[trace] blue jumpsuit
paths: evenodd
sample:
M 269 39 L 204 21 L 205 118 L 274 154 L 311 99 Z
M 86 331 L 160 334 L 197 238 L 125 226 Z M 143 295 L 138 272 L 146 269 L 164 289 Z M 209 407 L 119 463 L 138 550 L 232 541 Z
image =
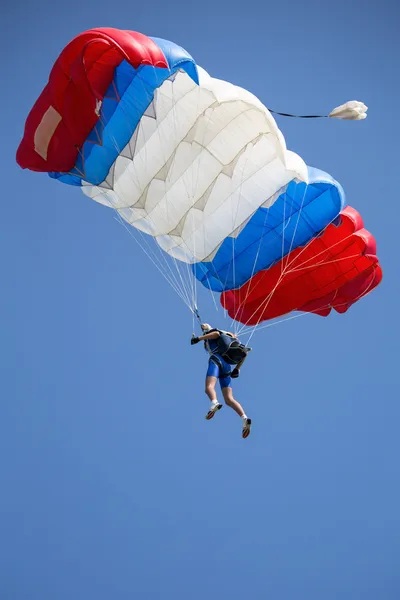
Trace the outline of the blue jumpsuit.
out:
M 208 344 L 209 351 L 212 355 L 210 356 L 207 373 L 207 376 L 213 376 L 218 378 L 220 384 L 221 390 L 228 387 L 231 387 L 231 382 L 232 380 L 230 376 L 231 370 L 231 366 L 217 353 L 215 351 L 218 347 L 218 339 L 214 340 L 206 340 L 206 347 Z

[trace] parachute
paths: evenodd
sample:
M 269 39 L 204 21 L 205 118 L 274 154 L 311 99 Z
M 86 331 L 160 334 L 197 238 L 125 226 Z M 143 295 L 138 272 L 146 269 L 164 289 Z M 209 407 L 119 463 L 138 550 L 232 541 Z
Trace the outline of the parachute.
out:
M 236 323 L 253 325 L 296 309 L 326 316 L 333 307 L 341 313 L 379 283 L 382 276 L 372 235 L 362 229 L 361 219 L 355 210 L 346 209 L 342 187 L 328 174 L 307 166 L 300 156 L 287 149 L 285 140 L 270 111 L 252 93 L 228 82 L 212 78 L 186 51 L 172 42 L 134 32 L 99 27 L 81 33 L 64 48 L 51 70 L 49 81 L 28 116 L 23 137 L 16 156 L 20 167 L 46 173 L 63 183 L 80 187 L 86 196 L 114 210 L 122 225 L 140 235 L 136 239 L 197 318 L 197 281 L 213 295 L 220 294 L 220 302 Z M 360 120 L 365 119 L 367 106 L 354 100 L 333 110 L 327 117 Z

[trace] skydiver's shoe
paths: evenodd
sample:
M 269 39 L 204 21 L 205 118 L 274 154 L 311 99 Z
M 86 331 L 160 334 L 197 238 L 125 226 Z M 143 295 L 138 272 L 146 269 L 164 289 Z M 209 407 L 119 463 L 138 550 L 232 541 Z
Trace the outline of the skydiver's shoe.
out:
M 208 420 L 212 419 L 217 411 L 218 411 L 222 408 L 222 404 L 216 402 L 211 404 L 211 407 L 205 418 Z
M 230 377 L 233 378 L 238 378 L 240 373 L 240 370 L 238 368 L 234 368 L 230 374 Z
M 250 418 L 246 417 L 247 418 L 243 419 L 242 436 L 245 439 L 250 435 L 251 425 L 252 422 Z

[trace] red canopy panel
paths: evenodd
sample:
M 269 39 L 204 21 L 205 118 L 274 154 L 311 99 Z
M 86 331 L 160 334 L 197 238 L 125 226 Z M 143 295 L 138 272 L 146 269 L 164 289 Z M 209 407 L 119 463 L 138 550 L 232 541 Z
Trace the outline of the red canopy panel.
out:
M 51 172 L 55 171 L 68 172 L 74 167 L 80 149 L 99 119 L 99 112 L 102 100 L 113 78 L 115 67 L 125 60 L 135 68 L 143 64 L 164 68 L 168 68 L 168 64 L 160 48 L 148 37 L 140 33 L 109 28 L 90 29 L 78 35 L 63 50 L 52 68 L 48 83 L 30 112 L 26 121 L 24 135 L 17 152 L 17 162 L 21 167 L 36 171 Z
M 345 312 L 352 304 L 379 284 L 382 278 L 382 273 L 376 254 L 376 242 L 371 233 L 364 228 L 361 216 L 355 209 L 348 207 L 340 213 L 340 224 L 330 224 L 320 236 L 313 238 L 306 246 L 297 248 L 273 266 L 256 274 L 240 288 L 221 294 L 221 304 L 225 307 L 232 318 L 247 325 L 254 325 L 263 321 L 281 316 L 295 310 L 301 310 L 327 316 L 333 307 L 339 312 Z

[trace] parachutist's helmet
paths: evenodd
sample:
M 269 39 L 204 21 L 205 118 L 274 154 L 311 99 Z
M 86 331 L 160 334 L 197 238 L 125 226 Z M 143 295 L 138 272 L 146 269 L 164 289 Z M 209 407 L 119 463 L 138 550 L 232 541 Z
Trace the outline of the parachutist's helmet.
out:
M 213 328 L 207 323 L 203 323 L 205 324 L 201 324 L 201 328 L 203 332 L 206 332 L 211 330 Z

